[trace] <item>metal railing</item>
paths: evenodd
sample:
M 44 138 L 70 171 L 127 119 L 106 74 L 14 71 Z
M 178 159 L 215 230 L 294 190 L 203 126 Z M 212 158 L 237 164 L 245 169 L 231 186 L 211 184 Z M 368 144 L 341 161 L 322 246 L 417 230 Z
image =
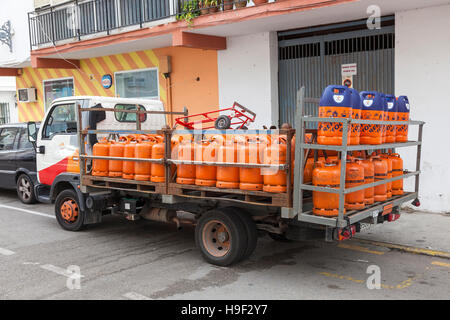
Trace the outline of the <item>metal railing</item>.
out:
M 70 39 L 80 41 L 83 36 L 104 32 L 108 34 L 113 30 L 130 26 L 138 26 L 142 28 L 144 23 L 175 17 L 180 20 L 185 20 L 190 23 L 192 19 L 201 15 L 240 8 L 240 4 L 246 0 L 227 0 L 209 3 L 205 4 L 204 0 L 71 0 L 58 5 L 44 8 L 28 13 L 28 18 L 30 46 L 34 47 L 46 44 L 54 44 L 58 41 Z

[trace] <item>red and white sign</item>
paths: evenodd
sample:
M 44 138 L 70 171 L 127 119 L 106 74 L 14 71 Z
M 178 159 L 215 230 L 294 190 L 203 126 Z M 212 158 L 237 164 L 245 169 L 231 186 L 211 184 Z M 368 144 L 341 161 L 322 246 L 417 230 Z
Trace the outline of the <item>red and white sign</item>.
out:
M 341 72 L 342 76 L 352 76 L 357 75 L 357 63 L 353 63 L 349 64 L 342 64 L 341 67 Z

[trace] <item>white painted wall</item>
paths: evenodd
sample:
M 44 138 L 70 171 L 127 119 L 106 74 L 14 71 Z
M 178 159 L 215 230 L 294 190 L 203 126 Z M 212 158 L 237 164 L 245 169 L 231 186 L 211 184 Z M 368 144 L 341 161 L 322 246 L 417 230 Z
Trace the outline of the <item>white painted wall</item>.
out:
M 30 49 L 29 42 L 27 13 L 34 10 L 33 4 L 33 0 L 21 0 L 19 1 L 7 1 L 7 4 L 0 12 L 0 25 L 3 25 L 7 20 L 11 20 L 11 27 L 14 33 L 12 37 L 13 49 L 12 53 L 9 51 L 9 47 L 0 43 L 0 67 L 21 67 L 29 65 Z M 6 2 L 5 0 L 1 2 Z
M 450 104 L 448 96 L 450 91 L 450 61 L 449 57 L 450 47 L 450 5 L 441 6 L 395 13 L 396 19 L 395 86 L 397 95 L 408 95 L 411 106 L 411 118 L 425 121 L 423 141 L 420 189 L 421 209 L 438 212 L 450 212 L 450 172 L 449 168 L 450 150 Z M 410 150 L 399 150 L 405 161 L 406 168 L 415 170 L 415 147 Z M 417 130 L 410 128 L 409 139 L 417 138 Z M 409 178 L 406 185 L 411 190 L 413 179 Z
M 231 106 L 234 101 L 236 101 L 252 110 L 257 114 L 255 123 L 249 128 L 262 128 L 262 124 L 268 126 L 278 123 L 278 55 L 277 57 L 278 47 L 276 32 L 266 32 L 251 35 L 232 37 L 227 37 L 227 49 L 218 52 L 219 103 L 222 108 Z
M 0 77 L 0 103 L 7 103 L 9 106 L 10 119 L 10 123 L 14 123 L 18 122 L 18 112 L 16 104 L 16 100 L 15 96 L 16 92 L 16 82 L 15 77 Z

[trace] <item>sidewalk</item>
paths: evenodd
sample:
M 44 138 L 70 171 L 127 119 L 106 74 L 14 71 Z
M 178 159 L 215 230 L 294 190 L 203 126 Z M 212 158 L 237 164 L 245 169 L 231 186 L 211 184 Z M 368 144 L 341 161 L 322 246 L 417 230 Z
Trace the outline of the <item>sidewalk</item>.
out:
M 394 244 L 421 248 L 441 251 L 450 252 L 450 214 L 441 214 L 418 212 L 407 212 L 403 211 L 399 220 L 390 223 L 386 222 L 381 225 L 376 225 L 358 234 L 355 238 L 364 239 L 374 241 L 386 242 Z

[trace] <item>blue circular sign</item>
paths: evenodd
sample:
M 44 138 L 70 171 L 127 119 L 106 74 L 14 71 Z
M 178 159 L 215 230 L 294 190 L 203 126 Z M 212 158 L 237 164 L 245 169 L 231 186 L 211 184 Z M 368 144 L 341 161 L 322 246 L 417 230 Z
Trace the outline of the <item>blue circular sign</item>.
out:
M 108 74 L 104 75 L 103 76 L 101 82 L 103 87 L 106 89 L 109 89 L 112 85 L 112 76 Z

